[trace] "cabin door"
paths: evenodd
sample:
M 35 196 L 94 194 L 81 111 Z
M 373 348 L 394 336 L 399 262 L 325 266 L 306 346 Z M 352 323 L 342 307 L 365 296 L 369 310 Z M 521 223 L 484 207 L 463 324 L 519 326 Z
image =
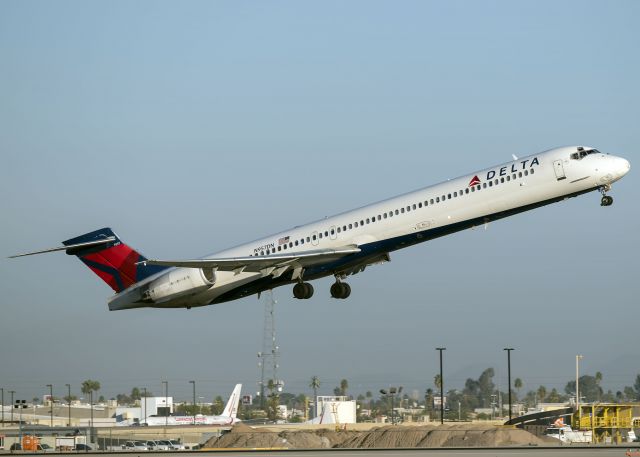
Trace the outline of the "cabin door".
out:
M 561 180 L 565 179 L 566 177 L 564 170 L 563 165 L 561 160 L 557 160 L 553 162 L 554 166 L 554 170 L 556 177 L 558 181 Z

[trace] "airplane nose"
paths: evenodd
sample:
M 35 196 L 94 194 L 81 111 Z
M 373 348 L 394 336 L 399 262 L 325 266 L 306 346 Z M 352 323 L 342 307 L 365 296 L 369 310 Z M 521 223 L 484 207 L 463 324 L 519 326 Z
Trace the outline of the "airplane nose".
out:
M 620 158 L 620 163 L 618 169 L 618 173 L 620 177 L 624 176 L 625 175 L 629 172 L 630 168 L 630 162 L 624 158 Z

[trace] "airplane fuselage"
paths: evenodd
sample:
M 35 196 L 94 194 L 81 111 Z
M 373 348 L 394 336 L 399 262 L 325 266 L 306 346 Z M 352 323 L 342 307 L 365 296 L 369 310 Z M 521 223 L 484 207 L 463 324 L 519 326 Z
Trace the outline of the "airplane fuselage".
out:
M 292 267 L 282 273 L 245 271 L 241 268 L 231 271 L 210 271 L 208 279 L 205 270 L 198 272 L 204 279 L 195 276 L 194 268 L 174 267 L 159 273 L 115 295 L 108 304 L 111 310 L 145 306 L 160 307 L 187 307 L 208 305 L 236 299 L 287 284 L 334 275 L 339 280 L 363 270 L 367 265 L 388 261 L 390 252 L 595 190 L 606 190 L 629 171 L 629 162 L 622 158 L 601 153 L 591 148 L 574 146 L 554 149 L 508 162 L 382 201 L 293 228 L 207 256 L 203 259 L 274 256 L 350 246 L 359 247 L 359 252 L 336 258 L 297 270 Z M 149 283 L 161 277 L 168 278 L 165 285 L 169 288 L 174 284 L 192 291 L 166 300 L 141 301 L 139 292 Z

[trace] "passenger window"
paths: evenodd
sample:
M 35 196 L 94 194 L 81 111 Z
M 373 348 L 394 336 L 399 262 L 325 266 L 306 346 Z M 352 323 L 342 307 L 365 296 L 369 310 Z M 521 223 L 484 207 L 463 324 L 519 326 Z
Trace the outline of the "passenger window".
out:
M 407 206 L 406 208 L 407 212 L 410 212 L 411 210 L 411 206 Z
M 281 250 L 281 246 L 278 246 L 277 250 L 280 252 Z
M 525 176 L 528 176 L 528 170 L 525 170 L 524 173 Z
M 416 204 L 413 204 L 412 207 L 413 210 L 416 210 L 417 206 Z
M 512 180 L 511 179 L 510 175 L 507 175 L 506 180 L 508 181 Z
M 314 234 L 312 238 L 314 239 L 312 240 L 314 240 L 318 239 L 317 238 L 316 234 L 315 236 Z
M 383 213 L 385 214 L 383 216 L 385 220 L 387 217 L 387 213 Z
M 306 238 L 307 242 L 310 242 L 310 237 L 308 237 Z
M 517 173 L 519 174 L 519 178 L 522 178 L 522 172 Z
M 493 181 L 489 181 L 489 187 L 492 187 L 493 185 Z
M 357 220 L 354 224 L 355 228 L 359 227 L 358 226 L 358 224 Z
M 362 219 L 360 222 L 361 227 L 363 224 L 364 226 L 364 222 Z
M 451 199 L 452 197 L 453 196 L 449 193 L 447 196 L 448 199 Z
M 299 244 L 298 240 L 295 241 L 295 246 L 298 246 Z
M 485 190 L 487 187 L 487 183 L 486 182 L 482 184 L 482 186 Z
M 395 211 L 395 215 L 398 215 L 399 214 L 399 210 L 397 208 Z
M 430 204 L 434 205 L 432 204 L 434 204 L 434 199 L 430 199 Z
M 453 191 L 455 192 L 453 194 L 454 198 L 458 196 L 457 191 Z
M 305 242 L 304 238 L 300 240 L 300 244 L 303 245 L 304 245 Z
M 466 194 L 470 193 L 469 192 L 469 188 L 466 188 L 465 191 Z
M 338 227 L 337 230 L 338 233 L 341 233 L 341 227 Z
M 405 213 L 405 211 L 404 207 L 402 208 L 401 209 L 401 213 Z
M 505 182 L 505 178 L 503 176 L 501 179 L 500 177 L 500 182 L 503 183 Z
M 322 239 L 323 237 L 322 231 L 321 233 L 320 231 L 318 235 L 319 239 Z
M 287 245 L 285 243 L 283 246 L 283 249 L 287 250 L 285 249 L 287 249 Z
M 380 221 L 382 217 L 380 216 L 382 215 L 378 215 L 377 218 L 378 221 Z
M 532 167 L 530 170 L 531 175 L 532 174 L 534 174 L 534 170 Z
M 289 244 L 289 247 L 293 247 L 293 243 L 291 241 Z
M 324 233 L 325 237 L 329 236 L 328 231 L 325 231 Z
M 350 228 L 348 229 L 352 229 L 353 228 L 353 224 L 350 223 L 348 227 Z
M 422 208 L 423 206 L 422 202 L 421 201 L 418 205 L 419 208 Z
M 366 220 L 366 224 L 369 224 L 370 223 L 370 219 L 368 217 Z
M 334 235 L 335 233 L 335 229 L 331 229 L 330 233 L 332 234 L 330 235 Z
M 515 180 L 517 176 L 515 173 L 512 175 L 512 179 Z
M 471 192 L 475 192 L 476 189 L 475 186 L 471 188 Z
M 393 217 L 393 213 L 391 210 L 389 213 L 389 217 Z
M 440 201 L 440 197 L 436 197 L 436 203 L 438 203 Z

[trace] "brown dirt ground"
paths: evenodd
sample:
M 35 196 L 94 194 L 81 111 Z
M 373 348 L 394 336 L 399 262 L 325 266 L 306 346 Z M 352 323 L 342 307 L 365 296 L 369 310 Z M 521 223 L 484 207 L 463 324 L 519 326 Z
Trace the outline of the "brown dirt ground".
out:
M 328 429 L 276 431 L 262 428 L 253 428 L 243 424 L 238 424 L 228 433 L 218 438 L 213 438 L 203 445 L 204 448 L 279 448 L 302 449 L 327 448 L 400 448 L 478 447 L 531 446 L 558 444 L 556 440 L 537 437 L 526 431 L 519 429 L 473 424 L 426 425 L 410 427 L 394 426 L 385 426 L 366 431 L 357 431 Z

